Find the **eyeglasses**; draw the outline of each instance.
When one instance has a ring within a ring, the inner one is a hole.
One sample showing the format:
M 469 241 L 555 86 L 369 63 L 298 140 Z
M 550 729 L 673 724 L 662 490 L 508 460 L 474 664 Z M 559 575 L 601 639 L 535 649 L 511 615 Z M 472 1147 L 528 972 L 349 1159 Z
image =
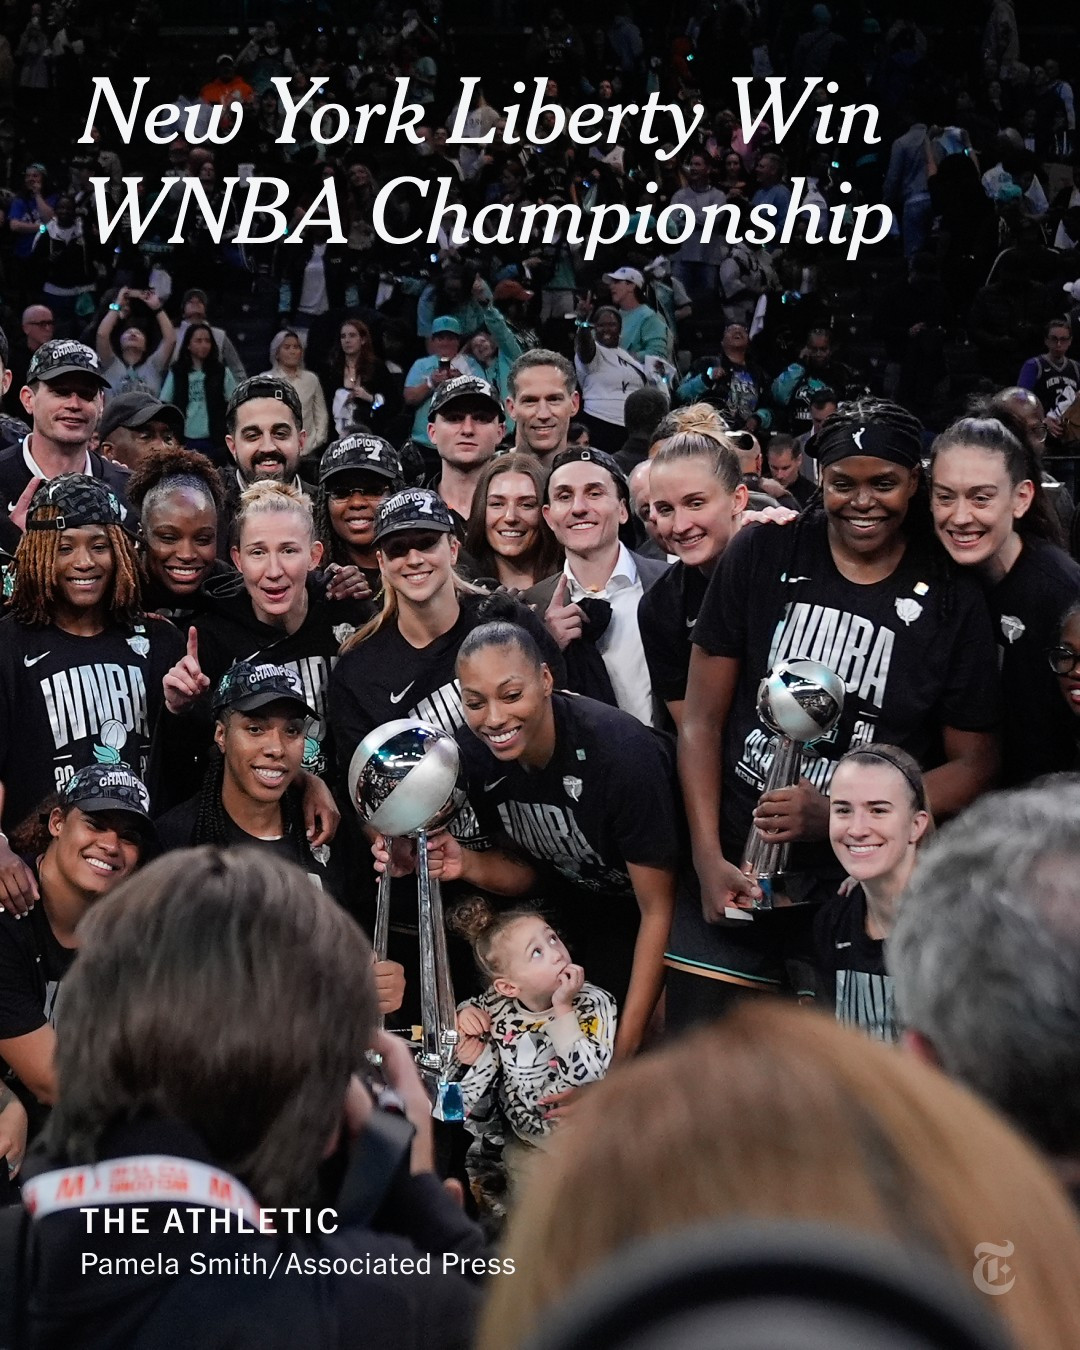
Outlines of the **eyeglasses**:
M 330 499 L 336 502 L 346 502 L 354 496 L 359 496 L 368 500 L 380 500 L 388 493 L 388 488 L 382 485 L 352 485 L 346 486 L 329 487 L 328 492 Z
M 1065 645 L 1059 645 L 1049 649 L 1047 654 L 1050 666 L 1056 675 L 1063 676 L 1071 674 L 1080 662 L 1080 653 Z
M 414 550 L 425 553 L 434 551 L 446 536 L 444 532 L 417 532 L 402 536 L 393 537 L 380 546 L 380 550 L 388 560 L 398 560 L 405 557 Z

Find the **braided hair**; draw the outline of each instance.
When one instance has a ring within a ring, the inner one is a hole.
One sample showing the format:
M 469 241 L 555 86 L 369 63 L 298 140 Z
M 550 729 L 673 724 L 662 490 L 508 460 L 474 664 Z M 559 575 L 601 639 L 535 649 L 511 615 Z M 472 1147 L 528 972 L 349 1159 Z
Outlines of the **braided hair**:
M 224 847 L 236 842 L 230 834 L 230 820 L 223 805 L 223 792 L 225 768 L 225 757 L 219 753 L 214 753 L 203 777 L 198 797 L 193 846 L 208 844 Z M 290 843 L 300 859 L 313 861 L 303 816 L 302 795 L 298 787 L 291 783 L 281 798 L 283 837 Z
M 351 561 L 348 555 L 346 543 L 335 531 L 330 517 L 328 503 L 328 490 L 325 484 L 320 484 L 312 494 L 312 513 L 315 539 L 322 543 L 324 550 L 324 564 L 328 562 L 343 565 L 349 565 Z
M 10 609 L 18 621 L 29 626 L 41 627 L 53 623 L 57 589 L 56 577 L 61 529 L 26 530 L 18 546 L 15 557 L 15 579 Z M 104 606 L 111 620 L 123 626 L 129 626 L 141 611 L 140 570 L 133 542 L 121 526 L 114 524 L 101 525 L 109 540 L 114 560 L 114 572 Z M 34 520 L 54 520 L 61 514 L 57 506 L 49 504 L 34 508 Z

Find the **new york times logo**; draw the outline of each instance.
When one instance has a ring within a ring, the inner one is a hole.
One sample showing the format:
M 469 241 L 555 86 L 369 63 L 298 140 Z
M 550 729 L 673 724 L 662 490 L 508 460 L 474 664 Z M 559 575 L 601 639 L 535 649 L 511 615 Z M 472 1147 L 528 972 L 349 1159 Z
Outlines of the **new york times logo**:
M 973 1283 L 983 1293 L 996 1296 L 1009 1292 L 1015 1284 L 1016 1277 L 1006 1259 L 1013 1255 L 1015 1248 L 1011 1241 L 1006 1240 L 1003 1244 L 979 1243 L 974 1250 L 974 1254 L 977 1259 L 972 1274 Z

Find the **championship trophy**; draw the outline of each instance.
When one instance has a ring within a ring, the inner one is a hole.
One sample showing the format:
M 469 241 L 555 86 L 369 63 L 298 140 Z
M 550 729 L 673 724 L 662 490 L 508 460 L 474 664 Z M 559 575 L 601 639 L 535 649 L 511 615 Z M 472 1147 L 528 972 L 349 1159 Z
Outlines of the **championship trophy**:
M 440 886 L 430 878 L 427 847 L 428 832 L 445 827 L 465 802 L 457 742 L 443 730 L 422 721 L 404 718 L 383 724 L 370 733 L 357 748 L 351 760 L 348 778 L 349 797 L 364 822 L 385 837 L 389 847 L 396 836 L 416 840 L 422 1036 L 418 1065 L 433 1097 L 433 1113 L 438 1119 L 462 1120 L 463 1110 L 460 1086 L 448 1079 L 457 1038 L 456 1008 L 449 970 Z M 373 945 L 377 961 L 386 959 L 390 908 L 390 867 L 379 877 Z
M 758 686 L 757 709 L 762 721 L 775 733 L 773 758 L 763 793 L 795 785 L 800 781 L 802 754 L 806 747 L 829 734 L 841 716 L 845 692 L 844 682 L 828 667 L 810 659 L 783 660 L 771 669 Z M 787 867 L 789 844 L 772 842 L 752 824 L 741 865 L 744 873 L 756 880 L 763 894 L 752 903 L 755 910 L 773 909 L 773 882 Z

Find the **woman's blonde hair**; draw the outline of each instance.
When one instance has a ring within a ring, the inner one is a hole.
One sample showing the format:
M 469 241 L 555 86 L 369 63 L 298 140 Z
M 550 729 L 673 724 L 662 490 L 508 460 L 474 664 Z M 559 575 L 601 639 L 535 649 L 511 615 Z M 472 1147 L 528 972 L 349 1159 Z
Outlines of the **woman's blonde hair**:
M 397 593 L 393 586 L 384 582 L 381 594 L 381 607 L 378 613 L 349 637 L 341 647 L 341 656 L 376 634 L 384 625 L 393 621 L 397 616 L 399 605 Z M 454 571 L 453 576 L 454 590 L 458 595 L 467 594 L 487 595 L 487 591 L 464 580 Z
M 254 515 L 266 513 L 293 513 L 301 518 L 312 541 L 316 540 L 311 500 L 292 485 L 273 480 L 263 480 L 255 483 L 245 489 L 240 496 L 238 509 L 233 524 L 233 542 L 238 548 L 244 527 Z
M 715 1218 L 821 1220 L 928 1251 L 969 1282 L 979 1243 L 1008 1240 L 1015 1245 L 1013 1288 L 989 1300 L 990 1310 L 1003 1318 L 1019 1350 L 1072 1350 L 1080 1323 L 1080 1227 L 1064 1192 L 1034 1150 L 986 1105 L 913 1056 L 842 1027 L 823 1015 L 771 1003 L 739 1006 L 722 1021 L 695 1031 L 663 1051 L 634 1060 L 588 1091 L 525 1187 L 505 1244 L 518 1274 L 494 1282 L 477 1344 L 479 1350 L 514 1350 L 582 1277 L 627 1243 Z
M 724 444 L 731 444 L 726 440 L 728 428 L 716 408 L 705 402 L 671 410 L 660 422 L 653 433 L 648 457 L 654 457 L 661 443 L 671 437 L 680 433 L 694 433 L 712 438 Z

